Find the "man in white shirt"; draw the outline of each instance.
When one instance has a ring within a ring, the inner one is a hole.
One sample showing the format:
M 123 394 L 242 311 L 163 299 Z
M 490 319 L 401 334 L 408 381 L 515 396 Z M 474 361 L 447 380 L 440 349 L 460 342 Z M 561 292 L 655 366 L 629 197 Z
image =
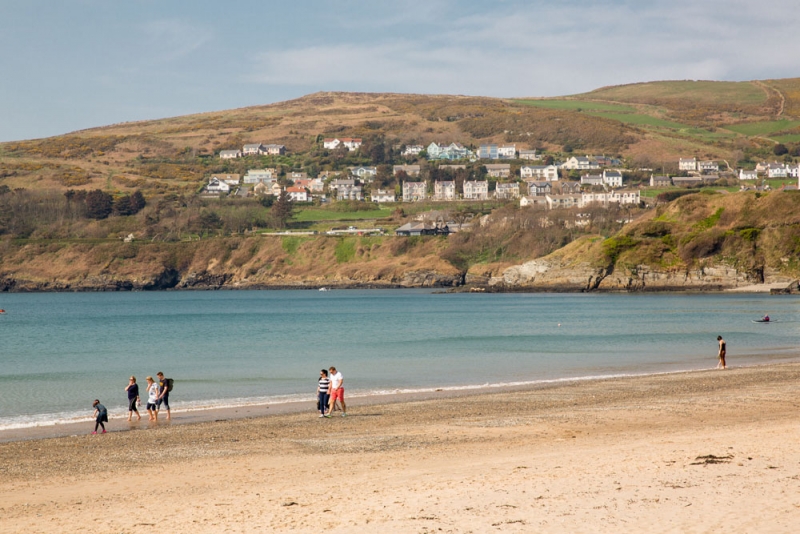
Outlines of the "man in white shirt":
M 343 377 L 341 373 L 337 371 L 335 367 L 331 366 L 329 370 L 330 374 L 330 383 L 331 387 L 330 394 L 330 407 L 328 415 L 331 416 L 337 399 L 341 402 L 342 412 L 342 417 L 346 416 L 346 405 L 344 399 L 344 392 Z

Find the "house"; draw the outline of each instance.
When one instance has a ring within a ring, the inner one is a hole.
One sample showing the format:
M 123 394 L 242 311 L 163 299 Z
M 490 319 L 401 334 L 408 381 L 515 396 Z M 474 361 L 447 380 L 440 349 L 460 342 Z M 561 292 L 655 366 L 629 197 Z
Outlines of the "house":
M 620 171 L 613 170 L 603 170 L 603 182 L 607 185 L 611 187 L 622 187 L 623 183 L 623 177 Z
M 789 173 L 786 165 L 777 163 L 772 163 L 767 166 L 767 174 L 768 178 L 787 178 Z
M 593 203 L 607 205 L 611 203 L 634 205 L 640 203 L 640 192 L 637 190 L 617 190 L 615 191 L 587 192 L 582 194 L 581 199 L 581 207 L 589 205 Z
M 488 200 L 489 196 L 488 185 L 488 181 L 483 180 L 477 181 L 467 181 L 465 180 L 463 184 L 463 198 L 466 200 Z
M 370 198 L 372 202 L 383 203 L 396 202 L 396 195 L 394 190 L 375 189 L 371 193 Z
M 668 187 L 672 185 L 672 179 L 668 176 L 661 176 L 651 175 L 650 182 L 650 187 Z
M 403 202 L 415 202 L 425 200 L 427 196 L 427 182 L 403 182 L 402 187 Z
M 286 178 L 289 179 L 293 181 L 302 180 L 308 179 L 308 175 L 306 172 L 296 171 L 292 171 L 286 174 Z
M 361 166 L 357 167 L 349 167 L 350 173 L 365 182 L 370 182 L 377 174 L 377 167 L 372 167 Z
M 341 187 L 351 187 L 355 186 L 355 179 L 335 179 L 330 182 L 329 187 L 331 189 L 337 189 Z
M 261 182 L 273 182 L 277 181 L 277 170 L 273 168 L 263 169 L 264 170 L 254 169 L 248 170 L 243 179 L 243 184 L 255 184 Z
M 260 155 L 265 153 L 265 149 L 264 145 L 259 143 L 255 144 L 248 144 L 244 145 L 242 152 L 244 156 L 256 155 Z
M 533 161 L 537 161 L 542 159 L 542 156 L 538 154 L 535 149 L 521 149 L 519 152 L 519 159 Z
M 697 162 L 696 158 L 679 158 L 679 170 L 684 171 L 693 171 L 697 170 Z
M 601 166 L 587 156 L 583 157 L 579 157 L 573 156 L 561 165 L 561 168 L 571 170 L 584 170 L 599 169 Z
M 280 196 L 280 195 L 283 190 L 281 186 L 281 185 L 276 182 L 271 182 L 273 183 L 263 183 L 269 188 L 270 192 L 268 193 L 276 197 Z
M 222 150 L 219 154 L 219 159 L 233 159 L 237 158 L 242 157 L 242 152 L 238 150 Z
M 258 182 L 253 188 L 253 193 L 258 196 L 262 196 L 274 194 L 271 187 L 271 184 L 267 184 L 263 182 Z
M 528 178 L 543 179 L 549 181 L 557 181 L 559 177 L 558 168 L 554 165 L 548 165 L 544 166 L 525 166 L 521 167 L 520 171 L 522 179 Z
M 243 186 L 237 188 L 235 192 L 235 196 L 241 198 L 245 198 L 249 196 L 251 196 L 251 192 L 250 188 Z
M 699 161 L 697 164 L 697 170 L 702 173 L 719 173 L 719 166 L 716 162 L 708 160 L 710 161 Z
M 301 187 L 308 189 L 310 188 L 310 185 L 312 181 L 312 179 L 306 178 L 299 178 L 293 180 L 294 184 L 294 186 Z
M 362 144 L 362 138 L 325 138 L 323 141 L 323 148 L 332 150 L 343 147 L 347 148 L 350 151 L 356 151 Z
M 325 183 L 323 179 L 319 177 L 310 180 L 307 187 L 312 194 L 317 193 L 323 193 L 324 191 Z
M 434 182 L 434 194 L 433 199 L 437 201 L 451 201 L 456 200 L 456 183 L 453 181 L 440 181 L 438 180 Z
M 210 193 L 229 193 L 231 186 L 223 181 L 215 177 L 211 177 L 208 184 L 206 185 L 205 190 Z
M 545 198 L 548 209 L 568 208 L 577 207 L 581 205 L 582 200 L 580 195 L 546 195 Z
M 413 176 L 411 177 L 419 176 L 421 169 L 421 165 L 393 165 L 393 174 L 396 175 L 401 171 L 405 172 L 409 176 Z
M 583 185 L 598 186 L 603 184 L 603 174 L 594 175 L 590 174 L 586 174 L 581 176 L 580 183 Z
M 449 227 L 445 224 L 429 222 L 409 222 L 396 229 L 395 233 L 399 236 L 410 236 L 433 235 L 448 235 L 450 232 Z
M 761 162 L 756 165 L 755 169 L 757 173 L 757 174 L 762 175 L 767 173 L 767 170 L 769 165 L 765 162 Z
M 546 196 L 523 196 L 520 200 L 520 207 L 538 207 L 547 208 Z
M 756 170 L 748 170 L 740 169 L 738 178 L 741 180 L 755 180 L 758 178 L 758 174 Z
M 515 199 L 519 198 L 520 194 L 519 183 L 515 182 L 510 183 L 497 183 L 495 191 L 495 198 L 505 200 Z M 464 197 L 466 198 L 466 181 L 465 184 L 465 193 Z
M 528 192 L 529 196 L 543 196 L 551 193 L 552 191 L 551 182 L 545 181 L 530 181 L 532 182 L 527 182 L 528 186 Z
M 690 187 L 694 186 L 701 185 L 703 182 L 702 178 L 698 177 L 676 177 L 678 176 L 672 178 L 673 185 L 681 187 Z
M 286 150 L 284 145 L 274 144 L 268 144 L 264 146 L 264 152 L 268 155 L 281 155 L 285 154 Z
M 486 164 L 485 167 L 487 171 L 488 175 L 497 178 L 506 178 L 510 176 L 511 172 L 511 168 L 510 164 Z
M 494 160 L 499 158 L 498 151 L 498 146 L 495 144 L 484 144 L 480 146 L 478 152 L 478 159 L 490 159 Z
M 554 184 L 554 191 L 557 190 L 562 194 L 579 194 L 581 191 L 581 184 L 578 182 L 565 181 L 561 181 Z
M 516 144 L 508 144 L 506 145 L 501 145 L 497 148 L 497 152 L 499 159 L 516 159 Z
M 424 150 L 424 146 L 420 145 L 406 145 L 401 152 L 401 156 L 407 157 L 410 156 L 417 156 Z
M 702 179 L 705 184 L 713 184 L 717 182 L 720 178 L 721 177 L 717 174 L 708 174 L 702 176 Z
M 800 178 L 800 164 L 793 166 L 787 166 L 787 173 L 789 177 L 796 178 Z
M 286 190 L 291 200 L 295 202 L 305 202 L 309 201 L 308 192 L 304 187 L 294 186 L 286 188 Z
M 229 185 L 238 185 L 240 182 L 240 174 L 217 174 L 210 177 L 212 178 L 216 178 L 221 181 Z
M 619 159 L 606 156 L 590 156 L 590 158 L 594 160 L 600 167 L 615 166 L 620 166 L 621 162 Z
M 362 186 L 358 185 L 341 185 L 336 188 L 336 196 L 337 200 L 356 200 L 360 201 L 363 200 L 363 195 Z
M 449 160 L 474 159 L 475 155 L 474 153 L 459 143 L 452 143 L 446 146 L 432 142 L 427 148 L 428 159 L 433 160 Z

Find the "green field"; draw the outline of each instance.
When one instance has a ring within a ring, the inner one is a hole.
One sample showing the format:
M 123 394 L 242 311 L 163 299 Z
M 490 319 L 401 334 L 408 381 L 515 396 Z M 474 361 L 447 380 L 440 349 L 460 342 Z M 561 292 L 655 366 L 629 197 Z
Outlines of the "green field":
M 800 121 L 794 121 L 783 119 L 782 120 L 758 122 L 738 124 L 725 126 L 725 129 L 750 136 L 768 136 L 772 133 L 786 130 L 800 126 Z
M 622 113 L 636 111 L 633 107 L 619 104 L 603 103 L 584 100 L 516 100 L 516 102 L 522 104 L 530 106 L 561 110 L 582 111 L 590 112 L 595 111 L 599 111 L 618 112 Z
M 800 134 L 791 134 L 789 135 L 785 135 L 781 136 L 773 137 L 773 139 L 782 143 L 793 142 L 800 142 Z
M 644 114 L 630 113 L 618 113 L 590 112 L 591 115 L 610 119 L 629 124 L 640 126 L 648 126 L 681 130 L 684 129 L 690 129 L 691 127 L 687 125 L 666 120 Z
M 341 212 L 318 209 L 303 209 L 297 211 L 292 221 L 303 222 L 328 221 L 359 220 L 370 220 L 384 218 L 391 216 L 393 210 L 387 209 L 379 209 L 367 211 L 361 211 Z
M 600 89 L 581 95 L 599 99 L 632 102 L 652 103 L 657 101 L 678 100 L 684 100 L 698 102 L 712 105 L 725 104 L 735 104 L 758 105 L 766 101 L 767 96 L 763 89 L 750 82 L 681 81 L 665 81 L 633 84 L 611 87 Z

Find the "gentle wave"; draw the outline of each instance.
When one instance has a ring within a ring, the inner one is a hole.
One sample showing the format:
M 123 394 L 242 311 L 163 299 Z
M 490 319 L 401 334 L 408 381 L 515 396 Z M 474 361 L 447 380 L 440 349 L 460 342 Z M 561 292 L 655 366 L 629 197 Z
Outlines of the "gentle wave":
M 381 396 L 419 394 L 449 391 L 447 392 L 486 390 L 588 381 L 632 377 L 665 375 L 700 371 L 708 369 L 686 369 L 682 370 L 646 373 L 622 373 L 534 380 L 417 388 L 379 389 L 347 392 L 348 398 L 359 398 Z M 317 401 L 313 396 L 303 395 L 282 395 L 282 396 L 203 400 L 182 402 L 170 411 L 174 414 L 186 413 L 218 409 L 228 409 L 307 402 L 312 403 Z M 94 421 L 94 417 L 87 416 L 85 411 L 69 412 L 0 418 L 0 431 L 42 427 L 47 427 L 79 423 L 88 423 Z M 128 412 L 126 408 L 109 409 L 109 418 L 126 418 Z M 140 409 L 141 413 L 146 414 L 146 410 Z

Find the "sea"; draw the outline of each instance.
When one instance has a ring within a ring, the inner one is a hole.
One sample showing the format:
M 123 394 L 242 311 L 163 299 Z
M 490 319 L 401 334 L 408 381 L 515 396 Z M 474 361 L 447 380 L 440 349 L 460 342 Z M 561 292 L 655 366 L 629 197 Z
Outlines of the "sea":
M 131 375 L 136 376 L 145 401 L 145 377 L 161 371 L 175 382 L 170 398 L 174 414 L 193 410 L 313 400 L 320 369 L 336 366 L 343 374 L 348 397 L 467 388 L 482 392 L 505 386 L 710 369 L 717 365 L 717 335 L 722 335 L 727 342 L 730 367 L 800 361 L 800 298 L 754 294 L 480 294 L 409 290 L 330 290 L 65 293 L 0 294 L 0 398 L 0 431 L 91 420 L 93 399 L 101 399 L 113 417 L 127 414 L 126 386 Z M 769 324 L 753 323 L 765 313 L 775 320 Z

